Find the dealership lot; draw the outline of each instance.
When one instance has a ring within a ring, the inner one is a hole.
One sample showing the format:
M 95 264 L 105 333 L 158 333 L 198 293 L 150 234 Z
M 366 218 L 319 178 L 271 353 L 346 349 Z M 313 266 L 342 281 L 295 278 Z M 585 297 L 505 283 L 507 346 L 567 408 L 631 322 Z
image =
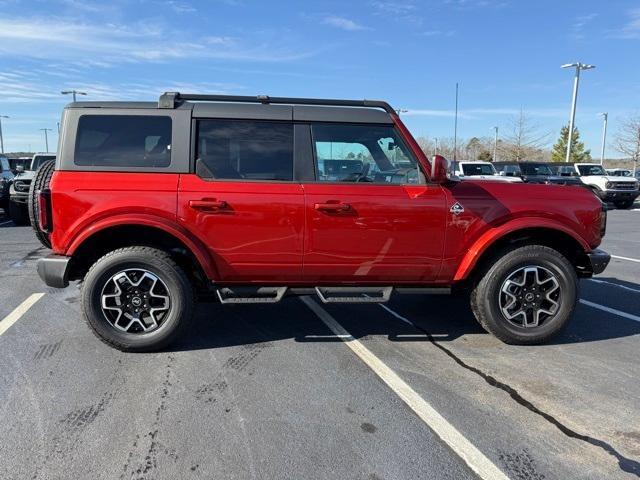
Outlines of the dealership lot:
M 415 478 L 489 478 L 492 467 L 515 479 L 588 478 L 635 478 L 640 476 L 640 431 L 638 370 L 640 353 L 640 211 L 609 211 L 608 232 L 602 247 L 615 256 L 607 270 L 595 279 L 582 281 L 581 301 L 571 325 L 547 346 L 511 347 L 482 332 L 462 297 L 395 296 L 387 305 L 321 305 L 313 299 L 287 299 L 277 306 L 199 304 L 193 333 L 167 352 L 152 354 L 125 354 L 105 346 L 94 337 L 81 319 L 78 285 L 60 291 L 43 286 L 35 272 L 36 260 L 46 254 L 28 227 L 14 227 L 9 220 L 0 219 L 0 361 L 0 478 L 297 478 L 351 478 L 374 479 Z

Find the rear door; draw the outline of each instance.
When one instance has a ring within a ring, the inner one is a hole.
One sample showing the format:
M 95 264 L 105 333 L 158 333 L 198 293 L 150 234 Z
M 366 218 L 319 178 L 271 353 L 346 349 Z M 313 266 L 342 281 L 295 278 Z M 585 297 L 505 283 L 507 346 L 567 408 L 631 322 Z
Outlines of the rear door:
M 445 227 L 445 194 L 440 186 L 426 183 L 412 154 L 393 125 L 361 125 L 314 123 L 311 127 L 316 170 L 316 182 L 304 182 L 307 222 L 303 272 L 305 280 L 326 283 L 407 283 L 427 283 L 436 279 L 442 262 Z
M 301 184 L 294 182 L 294 127 L 292 121 L 264 121 L 229 119 L 197 119 L 195 123 L 195 173 L 181 176 L 178 197 L 178 218 L 181 223 L 199 237 L 207 246 L 214 260 L 220 283 L 272 283 L 281 284 L 301 280 L 304 215 L 304 199 Z

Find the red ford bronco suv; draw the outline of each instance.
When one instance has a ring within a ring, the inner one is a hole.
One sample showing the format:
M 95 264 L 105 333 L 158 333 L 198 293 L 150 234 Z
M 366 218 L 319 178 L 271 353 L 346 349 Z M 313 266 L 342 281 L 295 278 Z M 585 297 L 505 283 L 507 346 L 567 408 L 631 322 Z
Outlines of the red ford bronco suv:
M 430 162 L 387 102 L 180 94 L 167 92 L 156 102 L 80 102 L 67 105 L 61 121 L 61 139 L 56 161 L 41 167 L 31 185 L 30 208 L 38 238 L 54 253 L 38 262 L 39 275 L 49 287 L 66 287 L 71 280 L 82 281 L 82 307 L 89 325 L 102 340 L 123 351 L 146 351 L 164 348 L 187 328 L 196 299 L 212 298 L 222 303 L 274 303 L 289 295 L 315 295 L 324 303 L 387 301 L 393 292 L 427 294 L 470 289 L 471 309 L 484 328 L 508 344 L 538 344 L 555 334 L 571 317 L 578 297 L 578 278 L 603 272 L 610 256 L 597 248 L 606 229 L 606 210 L 595 194 L 581 187 L 449 179 L 445 159 L 436 155 Z

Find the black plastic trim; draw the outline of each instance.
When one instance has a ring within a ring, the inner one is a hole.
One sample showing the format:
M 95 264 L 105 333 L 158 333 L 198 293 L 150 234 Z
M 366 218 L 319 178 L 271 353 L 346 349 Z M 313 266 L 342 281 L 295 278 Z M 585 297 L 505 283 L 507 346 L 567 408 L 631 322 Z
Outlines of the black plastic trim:
M 598 274 L 603 272 L 606 268 L 610 261 L 611 257 L 608 253 L 600 249 L 596 249 L 591 252 L 587 254 L 589 260 L 591 265 L 591 269 L 593 274 Z
M 47 286 L 57 288 L 64 288 L 69 285 L 68 278 L 69 266 L 71 257 L 52 254 L 39 260 L 37 263 L 37 273 Z

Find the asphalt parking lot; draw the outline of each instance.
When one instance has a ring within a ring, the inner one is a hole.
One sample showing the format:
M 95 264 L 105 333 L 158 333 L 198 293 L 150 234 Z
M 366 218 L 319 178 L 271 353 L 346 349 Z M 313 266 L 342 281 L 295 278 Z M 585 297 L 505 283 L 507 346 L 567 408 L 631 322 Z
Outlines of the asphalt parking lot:
M 199 304 L 193 334 L 167 352 L 152 354 L 125 354 L 107 347 L 95 338 L 81 318 L 78 285 L 59 290 L 45 288 L 35 273 L 35 261 L 46 254 L 28 227 L 15 227 L 8 219 L 0 220 L 0 479 L 231 479 L 437 479 L 485 478 L 494 466 L 511 479 L 563 479 L 640 478 L 640 209 L 609 212 L 608 232 L 602 247 L 616 256 L 602 276 L 582 281 L 580 303 L 571 325 L 549 345 L 530 347 L 507 346 L 485 333 L 475 322 L 464 298 L 443 296 L 396 296 L 386 305 L 321 306 L 311 298 L 287 299 L 277 306 Z M 487 470 L 473 472 L 473 452 L 479 452 Z

